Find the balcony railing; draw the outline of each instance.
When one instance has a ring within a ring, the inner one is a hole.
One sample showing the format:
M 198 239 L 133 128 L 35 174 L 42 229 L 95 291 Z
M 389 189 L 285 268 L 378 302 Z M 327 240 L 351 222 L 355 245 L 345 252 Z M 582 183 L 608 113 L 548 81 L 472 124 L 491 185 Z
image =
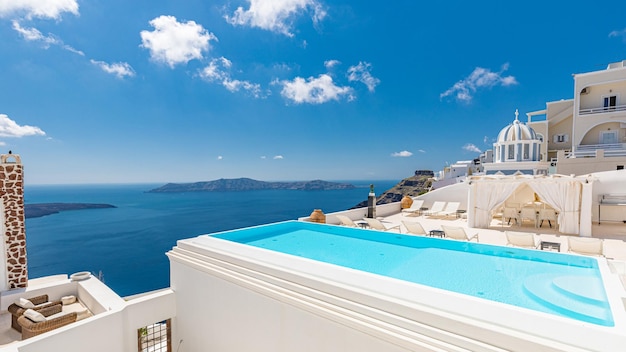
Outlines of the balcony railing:
M 621 111 L 626 111 L 626 105 L 619 105 L 617 106 L 603 107 L 584 109 L 580 109 L 579 111 L 579 115 L 585 115 L 603 113 L 607 113 Z
M 577 146 L 576 151 L 566 153 L 566 158 L 596 157 L 596 150 L 604 150 L 604 157 L 619 157 L 626 156 L 626 144 L 620 143 L 611 143 L 609 144 L 604 144 L 582 145 Z

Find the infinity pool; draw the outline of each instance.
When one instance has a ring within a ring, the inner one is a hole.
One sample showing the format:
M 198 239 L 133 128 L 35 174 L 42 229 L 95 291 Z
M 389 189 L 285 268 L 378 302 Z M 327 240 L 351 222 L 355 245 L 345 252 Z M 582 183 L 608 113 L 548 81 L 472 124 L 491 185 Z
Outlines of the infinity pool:
M 596 259 L 592 258 L 551 252 L 545 252 L 426 237 L 421 237 L 319 224 L 292 221 L 220 233 L 213 237 L 363 271 L 375 274 L 516 306 L 604 326 L 615 326 Z

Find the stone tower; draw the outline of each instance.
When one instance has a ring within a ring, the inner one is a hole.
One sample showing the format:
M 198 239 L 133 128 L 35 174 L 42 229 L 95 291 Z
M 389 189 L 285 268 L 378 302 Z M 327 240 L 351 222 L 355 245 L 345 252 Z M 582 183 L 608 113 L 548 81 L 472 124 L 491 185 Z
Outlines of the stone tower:
M 4 273 L 3 278 L 4 280 L 0 282 L 0 289 L 4 290 L 9 289 L 26 287 L 28 279 L 26 247 L 24 202 L 23 168 L 19 155 L 13 154 L 0 154 L 0 194 L 1 198 L 0 207 L 0 212 L 2 219 L 2 227 L 4 250 L 0 254 L 3 258 L 5 263 L 4 268 L 0 268 L 0 273 Z

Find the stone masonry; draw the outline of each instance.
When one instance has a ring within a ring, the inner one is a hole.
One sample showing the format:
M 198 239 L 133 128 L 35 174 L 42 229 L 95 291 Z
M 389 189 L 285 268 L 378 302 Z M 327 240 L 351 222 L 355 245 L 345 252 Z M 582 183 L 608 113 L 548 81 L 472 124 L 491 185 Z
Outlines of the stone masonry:
M 6 262 L 7 284 L 9 289 L 26 287 L 28 279 L 26 248 L 25 223 L 24 202 L 23 168 L 19 155 L 12 154 L 4 154 L 0 155 L 0 195 L 2 199 L 3 211 L 2 217 L 6 252 Z

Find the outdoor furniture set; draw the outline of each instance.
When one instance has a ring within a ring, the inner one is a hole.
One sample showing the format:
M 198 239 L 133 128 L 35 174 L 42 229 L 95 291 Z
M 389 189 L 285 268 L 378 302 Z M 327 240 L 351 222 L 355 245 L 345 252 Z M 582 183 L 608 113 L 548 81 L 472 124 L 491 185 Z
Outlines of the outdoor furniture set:
M 25 298 L 20 298 L 14 303 L 10 305 L 7 309 L 12 315 L 12 328 L 20 332 L 23 340 L 55 329 L 69 324 L 89 315 L 89 311 L 78 302 L 74 296 L 70 296 L 62 297 L 61 300 L 51 301 L 48 300 L 48 295 L 41 295 L 27 299 Z M 64 311 L 64 307 L 79 304 L 81 308 L 77 311 Z

